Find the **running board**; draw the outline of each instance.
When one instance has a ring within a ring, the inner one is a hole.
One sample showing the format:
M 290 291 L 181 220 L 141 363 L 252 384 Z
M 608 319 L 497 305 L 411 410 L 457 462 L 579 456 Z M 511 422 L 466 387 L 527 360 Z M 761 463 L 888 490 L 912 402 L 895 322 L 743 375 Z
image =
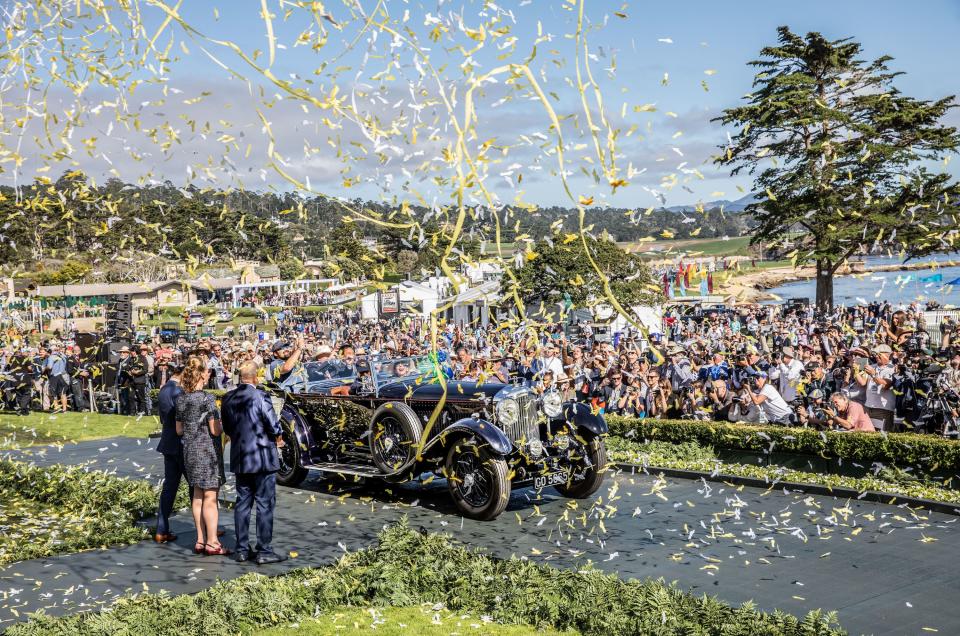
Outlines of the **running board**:
M 304 468 L 330 473 L 334 473 L 344 475 L 351 475 L 365 477 L 384 477 L 383 473 L 373 466 L 367 466 L 352 464 L 344 464 L 329 462 L 319 462 L 311 464 L 304 464 Z

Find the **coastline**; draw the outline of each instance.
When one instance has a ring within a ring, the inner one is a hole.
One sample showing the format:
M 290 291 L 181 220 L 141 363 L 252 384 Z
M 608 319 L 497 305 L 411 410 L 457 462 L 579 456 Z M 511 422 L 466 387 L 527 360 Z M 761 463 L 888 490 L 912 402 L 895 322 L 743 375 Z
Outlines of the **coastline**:
M 779 267 L 733 275 L 721 282 L 716 293 L 729 298 L 735 303 L 754 303 L 773 300 L 782 300 L 779 296 L 772 294 L 769 290 L 790 282 L 813 279 L 816 275 L 816 269 L 813 265 L 798 268 L 790 267 Z M 925 261 L 919 262 L 882 265 L 866 268 L 846 264 L 837 271 L 836 276 L 860 276 L 880 272 L 889 272 L 923 270 L 958 265 L 960 262 L 943 262 Z

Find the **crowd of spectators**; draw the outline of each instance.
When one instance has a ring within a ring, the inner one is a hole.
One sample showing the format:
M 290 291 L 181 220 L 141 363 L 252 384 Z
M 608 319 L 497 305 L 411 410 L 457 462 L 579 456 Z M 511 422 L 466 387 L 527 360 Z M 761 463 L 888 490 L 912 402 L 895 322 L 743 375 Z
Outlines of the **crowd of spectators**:
M 262 291 L 255 293 L 251 293 L 241 296 L 238 300 L 239 306 L 246 307 L 258 307 L 262 306 L 273 307 L 296 307 L 325 305 L 332 296 L 337 295 L 326 291 L 288 291 L 282 292 L 270 291 L 266 292 Z
M 210 371 L 208 389 L 229 389 L 237 384 L 240 365 L 252 360 L 265 369 L 267 380 L 284 381 L 303 365 L 338 358 L 349 364 L 365 355 L 389 357 L 429 355 L 450 379 L 524 383 L 539 392 L 557 390 L 604 413 L 641 418 L 673 418 L 755 422 L 867 431 L 892 431 L 920 427 L 931 394 L 960 395 L 960 348 L 955 343 L 953 322 L 943 322 L 939 347 L 931 350 L 920 307 L 875 303 L 819 315 L 806 306 L 771 305 L 667 312 L 661 331 L 643 332 L 630 327 L 609 337 L 596 335 L 592 324 L 503 324 L 480 327 L 446 324 L 431 334 L 428 322 L 410 316 L 380 321 L 361 321 L 357 312 L 340 310 L 313 314 L 280 313 L 268 332 L 250 327 L 234 336 L 171 343 L 143 342 L 121 351 L 113 386 L 108 386 L 72 343 L 49 341 L 36 348 L 8 345 L 0 357 L 7 407 L 25 412 L 36 397 L 42 409 L 89 408 L 98 390 L 116 394 L 118 411 L 131 414 L 151 412 L 150 389 L 164 385 L 172 368 L 193 355 L 200 355 Z M 956 401 L 947 416 L 957 419 Z

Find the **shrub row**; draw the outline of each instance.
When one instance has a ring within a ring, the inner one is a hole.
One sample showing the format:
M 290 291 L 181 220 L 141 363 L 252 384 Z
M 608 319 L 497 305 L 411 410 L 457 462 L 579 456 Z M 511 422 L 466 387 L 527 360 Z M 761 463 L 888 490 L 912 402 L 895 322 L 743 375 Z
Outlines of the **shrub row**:
M 611 461 L 649 468 L 649 472 L 656 473 L 657 468 L 679 469 L 750 478 L 761 479 L 773 486 L 782 481 L 819 485 L 831 488 L 849 488 L 861 493 L 871 491 L 924 499 L 952 504 L 960 504 L 960 491 L 941 487 L 917 480 L 895 479 L 884 479 L 885 472 L 878 476 L 853 477 L 833 474 L 795 470 L 780 466 L 765 466 L 723 462 L 714 456 L 712 449 L 703 447 L 691 442 L 676 444 L 660 441 L 643 443 L 618 437 L 610 437 L 607 442 L 608 455 Z
M 183 634 L 225 634 L 254 633 L 269 626 L 288 625 L 344 605 L 404 607 L 437 602 L 452 611 L 490 616 L 495 622 L 577 630 L 584 634 L 633 634 L 814 635 L 839 634 L 834 613 L 810 612 L 803 620 L 781 612 L 761 613 L 748 603 L 735 608 L 709 596 L 695 597 L 661 581 L 625 581 L 595 570 L 564 570 L 515 559 L 497 560 L 454 545 L 447 536 L 413 533 L 404 522 L 383 531 L 376 546 L 343 557 L 338 563 L 321 569 L 301 569 L 270 578 L 255 573 L 218 585 L 197 594 L 172 597 L 145 595 L 122 600 L 108 612 L 79 614 L 60 618 L 40 616 L 8 630 L 9 636 L 36 636 L 42 634 Z
M 148 534 L 147 529 L 134 525 L 138 519 L 155 513 L 158 499 L 157 490 L 146 481 L 122 478 L 99 471 L 87 471 L 80 467 L 66 467 L 59 465 L 40 467 L 9 460 L 0 460 L 0 492 L 36 501 L 50 508 L 52 515 L 81 517 L 87 520 L 81 532 L 72 532 L 64 539 L 57 541 L 32 541 L 18 547 L 14 553 L 5 555 L 3 560 L 8 562 L 48 556 L 104 546 L 133 543 L 143 539 Z M 176 503 L 179 509 L 189 504 L 186 491 L 182 488 Z
M 639 419 L 611 415 L 606 417 L 612 436 L 638 440 L 656 440 L 679 444 L 690 442 L 709 448 L 762 453 L 767 454 L 775 452 L 803 454 L 856 463 L 869 468 L 874 462 L 890 468 L 909 468 L 919 477 L 952 477 L 960 472 L 960 441 L 946 439 L 932 435 L 905 433 L 882 434 L 827 431 L 796 427 L 768 426 L 687 420 Z M 209 390 L 216 398 L 222 397 L 226 391 Z M 158 393 L 156 389 L 152 393 L 155 401 Z
M 612 435 L 637 440 L 657 440 L 675 443 L 694 442 L 702 446 L 718 449 L 743 450 L 763 453 L 782 452 L 803 454 L 839 459 L 869 466 L 875 462 L 901 468 L 913 468 L 921 474 L 938 473 L 955 474 L 960 468 L 960 442 L 935 436 L 906 433 L 885 434 L 824 431 L 795 427 L 764 426 L 685 420 L 654 420 L 608 416 L 606 419 Z

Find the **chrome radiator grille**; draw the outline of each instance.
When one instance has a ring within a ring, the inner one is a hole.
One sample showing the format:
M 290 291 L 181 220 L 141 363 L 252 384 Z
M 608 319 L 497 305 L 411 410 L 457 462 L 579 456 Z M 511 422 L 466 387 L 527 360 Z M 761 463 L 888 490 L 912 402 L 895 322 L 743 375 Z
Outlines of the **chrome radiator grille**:
M 517 422 L 512 426 L 508 427 L 504 427 L 504 431 L 512 442 L 516 442 L 521 439 L 527 442 L 534 440 L 539 440 L 539 429 L 537 423 L 537 405 L 535 400 L 529 395 L 520 395 L 515 398 L 519 407 L 519 416 Z

